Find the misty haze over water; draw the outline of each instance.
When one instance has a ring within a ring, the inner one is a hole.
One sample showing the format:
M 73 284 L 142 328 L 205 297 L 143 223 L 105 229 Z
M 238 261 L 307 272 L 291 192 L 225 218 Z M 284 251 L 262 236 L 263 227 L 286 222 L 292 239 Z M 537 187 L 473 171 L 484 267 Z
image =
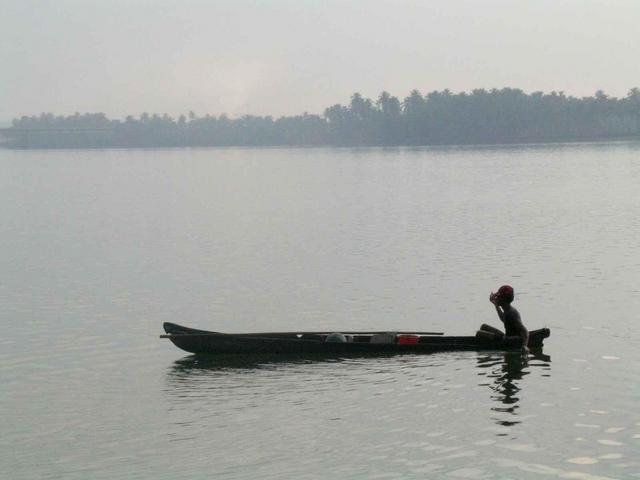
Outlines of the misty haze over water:
M 368 98 L 376 98 L 382 89 L 401 96 L 415 88 L 425 93 L 447 89 L 455 92 L 508 87 L 518 87 L 529 93 L 563 91 L 569 96 L 591 96 L 599 89 L 614 97 L 624 97 L 630 88 L 638 85 L 640 66 L 636 60 L 640 34 L 640 9 L 636 0 L 529 0 L 514 2 L 510 0 L 431 0 L 425 3 L 411 0 L 328 1 L 286 0 L 251 2 L 225 0 L 141 1 L 3 0 L 0 7 L 0 62 L 0 122 L 48 111 L 63 116 L 79 112 L 104 112 L 110 119 L 146 112 L 178 116 L 189 111 L 233 117 L 319 113 L 332 104 L 346 101 L 355 90 Z
M 0 226 L 0 413 L 0 477 L 13 480 L 246 479 L 548 479 L 606 480 L 640 478 L 640 287 L 640 61 L 640 3 L 636 0 L 324 0 L 178 0 L 0 0 L 0 145 Z M 488 293 L 507 282 L 516 287 L 515 303 L 529 329 L 550 328 L 544 349 L 536 352 L 466 352 L 367 358 L 300 359 L 196 357 L 157 337 L 165 321 L 225 332 L 325 330 L 442 331 L 449 335 L 473 335 L 482 322 L 500 326 Z

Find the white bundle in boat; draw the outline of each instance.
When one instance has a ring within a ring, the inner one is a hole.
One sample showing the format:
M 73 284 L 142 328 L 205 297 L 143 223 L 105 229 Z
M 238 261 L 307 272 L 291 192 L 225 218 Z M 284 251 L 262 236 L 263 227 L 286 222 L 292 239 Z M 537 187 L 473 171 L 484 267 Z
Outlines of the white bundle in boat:
M 391 344 L 395 343 L 397 334 L 396 332 L 383 332 L 385 333 L 380 333 L 372 335 L 370 343 L 379 344 Z

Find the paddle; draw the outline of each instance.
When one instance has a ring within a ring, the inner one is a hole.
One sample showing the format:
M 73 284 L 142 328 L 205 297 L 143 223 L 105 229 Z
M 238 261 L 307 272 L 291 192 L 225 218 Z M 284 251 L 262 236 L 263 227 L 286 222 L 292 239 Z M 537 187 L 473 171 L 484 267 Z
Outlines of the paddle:
M 229 333 L 197 331 L 192 333 L 191 332 L 179 333 L 164 335 L 160 335 L 160 338 L 168 338 L 173 335 L 180 335 L 201 336 L 216 335 L 214 336 L 225 335 L 259 337 L 308 336 L 306 335 L 325 336 L 334 333 L 341 333 L 345 335 L 366 336 L 370 336 L 388 333 L 394 333 L 398 335 L 411 335 L 434 336 L 439 336 L 444 335 L 444 332 L 426 332 L 404 331 L 394 331 L 364 332 L 353 331 L 327 332 L 272 332 L 250 333 Z

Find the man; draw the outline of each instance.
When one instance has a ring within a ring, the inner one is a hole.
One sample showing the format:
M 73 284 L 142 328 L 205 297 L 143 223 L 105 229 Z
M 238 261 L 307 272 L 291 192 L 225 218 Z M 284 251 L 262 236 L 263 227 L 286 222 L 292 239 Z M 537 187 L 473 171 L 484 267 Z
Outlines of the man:
M 490 302 L 494 304 L 498 315 L 504 325 L 506 336 L 518 336 L 522 338 L 522 346 L 524 351 L 528 353 L 528 348 L 529 332 L 522 322 L 519 312 L 511 305 L 514 299 L 514 291 L 512 287 L 508 285 L 504 285 L 499 288 L 497 292 L 490 295 Z

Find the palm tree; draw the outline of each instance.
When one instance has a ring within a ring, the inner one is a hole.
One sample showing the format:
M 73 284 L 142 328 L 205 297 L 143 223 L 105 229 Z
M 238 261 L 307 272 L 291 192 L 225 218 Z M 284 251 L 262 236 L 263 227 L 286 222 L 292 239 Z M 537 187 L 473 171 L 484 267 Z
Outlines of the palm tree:
M 388 92 L 384 91 L 380 94 L 376 104 L 377 106 L 385 115 L 395 117 L 399 116 L 401 112 L 401 106 L 399 101 L 397 97 L 391 96 Z
M 421 93 L 416 89 L 415 89 L 410 92 L 410 95 L 404 99 L 403 106 L 404 112 L 410 115 L 416 114 L 420 113 L 423 109 L 425 105 L 425 100 Z
M 357 118 L 364 119 L 371 117 L 371 114 L 373 110 L 372 101 L 368 99 L 363 98 L 361 94 L 357 93 L 354 93 L 351 98 L 350 109 L 351 111 Z

